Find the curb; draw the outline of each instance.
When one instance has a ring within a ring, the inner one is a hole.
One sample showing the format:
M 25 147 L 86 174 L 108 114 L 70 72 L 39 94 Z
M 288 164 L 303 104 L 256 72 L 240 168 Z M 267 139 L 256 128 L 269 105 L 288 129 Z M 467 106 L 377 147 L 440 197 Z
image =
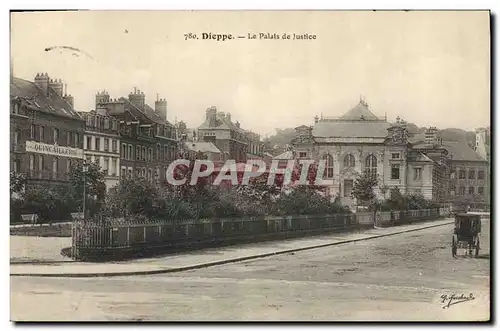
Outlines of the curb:
M 148 275 L 172 273 L 204 268 L 214 266 L 232 263 L 278 255 L 307 250 L 332 246 L 348 243 L 363 241 L 405 233 L 417 231 L 452 224 L 455 222 L 453 220 L 445 223 L 426 226 L 387 234 L 373 235 L 368 237 L 323 244 L 304 247 L 254 255 L 235 258 L 180 267 L 165 269 L 161 269 L 141 271 L 99 273 L 73 274 L 69 273 L 65 274 L 61 273 L 55 274 L 45 273 L 47 274 L 40 274 L 20 273 L 10 274 L 10 276 L 23 277 L 50 277 L 73 278 L 87 278 L 106 277 L 129 276 Z

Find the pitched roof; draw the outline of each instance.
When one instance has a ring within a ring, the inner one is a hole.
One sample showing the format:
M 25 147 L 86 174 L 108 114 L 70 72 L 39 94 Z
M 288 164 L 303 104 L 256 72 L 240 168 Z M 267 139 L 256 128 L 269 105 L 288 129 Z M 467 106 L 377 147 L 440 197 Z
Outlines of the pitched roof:
M 417 153 L 410 153 L 408 160 L 408 161 L 413 162 L 427 162 L 434 163 L 432 162 L 434 161 L 424 154 L 419 152 L 415 152 Z
M 340 137 L 359 138 L 363 137 L 380 138 L 385 138 L 388 134 L 387 129 L 391 126 L 388 122 L 382 121 L 362 121 L 321 121 L 315 124 L 312 133 L 314 137 Z
M 485 162 L 487 161 L 477 153 L 465 142 L 447 141 L 443 141 L 443 147 L 447 149 L 449 153 L 453 160 L 460 161 L 481 161 Z
M 184 143 L 186 147 L 187 148 L 192 151 L 206 153 L 206 152 L 215 153 L 220 153 L 220 151 L 213 143 L 209 142 L 186 142 Z
M 342 120 L 379 120 L 379 118 L 372 113 L 368 108 L 366 104 L 361 101 L 358 104 L 342 116 L 339 118 Z
M 10 95 L 14 98 L 19 98 L 25 102 L 30 109 L 47 112 L 59 116 L 68 117 L 81 120 L 83 119 L 81 117 L 67 101 L 56 93 L 52 88 L 48 87 L 50 92 L 49 95 L 45 93 L 33 82 L 16 77 L 12 77 L 10 85 Z
M 281 154 L 273 157 L 273 159 L 280 160 L 290 160 L 294 159 L 294 155 L 293 151 L 289 150 Z

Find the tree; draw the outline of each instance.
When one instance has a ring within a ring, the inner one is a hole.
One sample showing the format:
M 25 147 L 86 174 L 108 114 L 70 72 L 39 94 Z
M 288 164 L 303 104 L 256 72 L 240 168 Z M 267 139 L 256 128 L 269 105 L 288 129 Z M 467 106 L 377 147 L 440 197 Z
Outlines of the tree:
M 155 202 L 158 196 L 158 189 L 148 181 L 144 179 L 124 178 L 120 182 L 106 198 L 105 205 L 102 214 L 107 217 L 125 217 L 133 215 L 142 215 L 151 216 L 155 214 Z
M 10 191 L 11 197 L 13 196 L 17 196 L 24 190 L 26 182 L 26 178 L 25 174 L 13 172 L 11 172 L 10 175 Z
M 77 206 L 76 210 L 83 208 L 84 185 L 85 185 L 86 209 L 90 216 L 94 215 L 99 212 L 105 199 L 106 189 L 105 178 L 104 180 L 105 173 L 97 163 L 91 163 L 84 161 L 78 161 L 72 168 L 69 175 L 70 179 L 70 185 L 71 189 L 70 194 L 73 200 Z M 84 173 L 83 169 L 85 165 L 87 168 Z
M 374 187 L 376 187 L 378 183 L 378 179 L 372 175 L 367 172 L 363 172 L 362 174 L 358 174 L 355 180 L 352 191 L 352 197 L 356 198 L 357 202 L 364 206 L 375 198 Z

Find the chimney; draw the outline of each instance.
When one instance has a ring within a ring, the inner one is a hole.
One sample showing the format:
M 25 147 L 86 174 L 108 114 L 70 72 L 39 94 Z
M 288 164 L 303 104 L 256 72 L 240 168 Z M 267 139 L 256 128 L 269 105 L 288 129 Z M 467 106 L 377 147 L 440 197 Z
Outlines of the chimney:
M 314 118 L 314 122 L 316 125 L 319 121 L 319 117 L 316 115 Z
M 67 101 L 71 106 L 71 108 L 74 108 L 74 99 L 72 95 L 71 94 L 69 95 L 64 95 L 63 99 Z
M 138 109 L 143 110 L 145 105 L 145 97 L 144 92 L 142 92 L 139 90 L 135 88 L 134 87 L 134 92 L 129 94 L 129 100 L 132 104 L 138 108 Z
M 216 125 L 217 108 L 214 106 L 213 106 L 209 108 L 207 108 L 206 113 L 206 121 L 210 122 L 209 123 L 209 126 L 216 126 Z
M 236 127 L 239 128 L 240 128 L 240 123 L 238 120 L 235 124 Z
M 63 97 L 63 83 L 61 79 L 50 79 L 49 84 L 48 86 L 58 95 L 61 97 Z
M 229 113 L 226 114 L 226 119 L 229 121 L 231 121 L 231 114 Z
M 225 118 L 225 112 L 219 112 L 219 116 L 222 118 Z
M 98 92 L 96 95 L 95 100 L 96 106 L 95 108 L 97 109 L 99 105 L 103 105 L 110 102 L 110 97 L 107 91 L 103 90 L 102 92 Z
M 47 73 L 37 73 L 37 74 L 34 80 L 35 85 L 42 91 L 44 95 L 47 95 L 49 83 L 50 78 L 49 77 Z
M 166 121 L 167 119 L 167 103 L 166 99 L 158 99 L 158 97 L 157 96 L 157 101 L 155 101 L 155 112 L 156 112 L 161 116 L 163 117 L 163 115 Z
M 437 134 L 437 128 L 435 127 L 429 127 L 425 132 L 425 143 L 427 144 L 431 144 L 433 145 L 438 143 Z

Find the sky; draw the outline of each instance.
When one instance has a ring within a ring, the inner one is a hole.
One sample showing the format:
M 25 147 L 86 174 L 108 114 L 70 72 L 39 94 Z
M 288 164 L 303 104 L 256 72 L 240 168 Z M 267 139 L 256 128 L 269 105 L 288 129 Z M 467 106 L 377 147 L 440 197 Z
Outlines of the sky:
M 183 120 L 192 128 L 199 126 L 205 119 L 205 111 L 210 105 L 231 114 L 233 121 L 239 121 L 242 128 L 254 131 L 264 136 L 273 134 L 276 128 L 286 128 L 313 124 L 315 115 L 340 116 L 356 105 L 361 95 L 376 115 L 393 120 L 398 116 L 419 126 L 432 126 L 470 130 L 490 125 L 490 41 L 489 12 L 411 11 L 252 11 L 83 11 L 79 12 L 24 12 L 11 14 L 11 65 L 15 76 L 32 81 L 38 72 L 48 73 L 51 78 L 62 79 L 67 85 L 67 91 L 74 96 L 76 110 L 87 111 L 95 108 L 95 94 L 105 89 L 112 98 L 125 97 L 136 88 L 145 93 L 147 103 L 153 106 L 158 95 L 168 101 L 168 121 Z M 316 40 L 257 39 L 239 38 L 224 41 L 202 40 L 202 33 L 242 35 L 265 33 L 275 34 L 314 34 Z M 45 51 L 50 46 L 68 46 L 77 48 L 83 52 L 57 49 Z M 184 39 L 187 33 L 195 34 L 199 39 Z

